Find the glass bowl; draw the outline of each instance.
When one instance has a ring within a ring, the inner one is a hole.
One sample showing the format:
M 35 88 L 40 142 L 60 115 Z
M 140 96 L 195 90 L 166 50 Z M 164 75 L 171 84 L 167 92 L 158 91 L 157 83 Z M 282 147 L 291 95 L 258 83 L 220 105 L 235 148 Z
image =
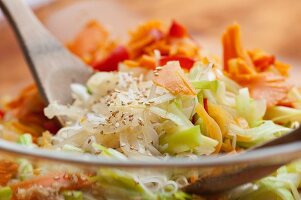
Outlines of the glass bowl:
M 300 14 L 301 2 L 295 1 L 289 4 L 279 1 L 275 4 L 259 1 L 247 1 L 242 4 L 240 0 L 220 1 L 199 1 L 195 0 L 190 2 L 178 0 L 174 1 L 163 1 L 155 0 L 151 3 L 137 0 L 114 1 L 80 0 L 75 1 L 69 0 L 54 1 L 37 9 L 36 13 L 48 29 L 60 40 L 65 43 L 71 40 L 84 24 L 91 19 L 97 19 L 108 28 L 114 37 L 125 38 L 128 31 L 139 23 L 149 19 L 159 19 L 167 23 L 175 19 L 186 25 L 193 35 L 205 49 L 217 54 L 221 54 L 220 36 L 225 27 L 235 21 L 241 25 L 246 46 L 253 48 L 259 47 L 273 53 L 294 66 L 292 70 L 291 82 L 300 84 L 299 76 L 301 72 L 297 67 L 300 62 L 301 50 L 301 43 L 296 42 L 301 36 L 301 28 L 295 25 Z M 267 167 L 280 166 L 301 157 L 301 142 L 296 142 L 289 144 L 257 150 L 236 156 L 214 156 L 200 157 L 195 160 L 180 158 L 173 158 L 165 160 L 131 160 L 123 161 L 103 159 L 90 155 L 80 155 L 25 147 L 0 140 L 0 155 L 1 159 L 15 160 L 21 158 L 26 158 L 35 163 L 43 163 L 53 167 L 54 172 L 62 167 L 73 168 L 81 168 L 89 171 L 93 171 L 103 168 L 113 168 L 138 172 L 139 171 L 151 173 L 162 171 L 178 173 L 192 173 L 196 171 L 205 171 L 216 169 L 226 170 L 232 167 L 240 167 L 248 165 L 263 169 Z M 0 42 L 0 95 L 15 95 L 20 88 L 33 81 L 28 70 L 16 41 L 6 22 L 2 20 L 0 26 L 0 38 L 4 38 Z M 287 34 L 288 27 L 295 29 L 290 31 L 289 38 Z

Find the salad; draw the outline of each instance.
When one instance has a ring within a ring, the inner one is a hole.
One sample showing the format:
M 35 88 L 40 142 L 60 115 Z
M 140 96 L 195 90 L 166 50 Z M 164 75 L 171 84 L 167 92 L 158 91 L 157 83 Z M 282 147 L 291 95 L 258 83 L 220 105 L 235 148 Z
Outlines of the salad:
M 133 159 L 167 159 L 173 157 L 187 157 L 187 159 L 200 159 L 204 156 L 222 154 L 236 154 L 254 146 L 278 137 L 289 132 L 298 127 L 301 120 L 301 90 L 295 85 L 288 84 L 290 66 L 278 60 L 275 56 L 260 49 L 246 50 L 242 43 L 240 28 L 238 24 L 229 25 L 222 36 L 223 60 L 207 52 L 194 40 L 185 27 L 175 20 L 168 26 L 159 21 L 150 21 L 140 25 L 129 33 L 129 38 L 125 43 L 112 38 L 105 28 L 95 21 L 90 21 L 74 40 L 67 44 L 68 48 L 96 71 L 85 84 L 74 83 L 70 85 L 74 102 L 67 106 L 55 101 L 46 106 L 34 85 L 27 87 L 14 99 L 2 98 L 0 106 L 0 139 L 18 143 L 29 148 L 44 148 L 59 152 L 69 152 L 73 155 L 84 154 L 93 154 L 101 159 L 106 158 L 122 160 Z M 175 174 L 163 172 L 151 173 L 144 171 L 137 171 L 110 169 L 86 170 L 52 166 L 42 163 L 32 163 L 27 159 L 0 160 L 0 200 L 37 200 L 41 199 L 60 200 L 132 199 L 177 200 L 208 199 L 208 198 L 185 193 L 180 189 L 191 183 L 195 182 L 200 174 L 193 172 L 187 172 Z M 267 199 L 296 200 L 301 199 L 298 189 L 301 189 L 301 162 L 297 161 L 279 169 L 273 174 L 255 182 L 218 196 L 214 199 L 235 199 L 239 200 L 258 199 Z M 55 117 L 63 119 L 65 123 L 62 128 Z

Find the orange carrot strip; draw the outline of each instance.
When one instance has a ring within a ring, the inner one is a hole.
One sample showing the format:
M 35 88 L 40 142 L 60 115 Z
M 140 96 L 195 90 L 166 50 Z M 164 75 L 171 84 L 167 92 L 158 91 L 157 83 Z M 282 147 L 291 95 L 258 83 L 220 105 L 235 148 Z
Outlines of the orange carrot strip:
M 166 89 L 170 92 L 175 95 L 181 94 L 186 95 L 196 95 L 196 92 L 185 76 L 185 75 L 181 68 L 179 64 L 179 62 L 170 62 L 168 63 L 163 68 L 163 69 L 159 71 L 157 75 L 154 76 L 153 81 L 155 84 L 160 86 Z
M 75 190 L 89 187 L 90 183 L 86 177 L 87 176 L 75 174 L 70 174 L 63 172 L 57 172 L 59 173 L 54 173 L 39 177 L 12 184 L 10 186 L 14 192 L 13 191 L 14 195 L 18 189 L 28 189 L 33 186 L 38 186 L 46 188 L 51 187 L 54 185 L 58 186 L 60 191 L 65 190 Z
M 251 60 L 251 59 L 247 53 L 243 48 L 241 40 L 240 32 L 240 28 L 238 24 L 235 24 L 227 28 L 226 32 L 223 34 L 222 39 L 223 46 L 224 62 L 224 70 L 227 71 L 228 71 L 228 61 L 233 58 L 240 58 L 244 60 L 245 60 L 246 64 L 251 67 L 254 68 L 254 66 Z
M 209 137 L 214 139 L 218 141 L 218 145 L 216 147 L 215 153 L 218 153 L 220 150 L 223 142 L 223 138 L 221 130 L 219 126 L 214 119 L 210 117 L 204 108 L 204 107 L 199 104 L 196 107 L 196 112 L 199 116 L 204 121 L 205 127 L 204 134 L 205 134 Z
M 16 163 L 9 161 L 5 160 L 1 160 L 0 163 L 0 186 L 5 186 L 10 179 L 16 174 L 17 174 L 18 170 L 18 165 Z
M 93 20 L 92 19 L 85 27 L 77 36 L 74 41 L 69 44 L 68 46 L 71 51 L 75 54 L 83 58 L 87 58 L 87 56 L 92 56 L 93 53 L 97 50 L 100 45 L 107 41 L 108 37 L 108 33 L 97 21 Z
M 272 106 L 276 105 L 284 100 L 287 96 L 290 86 L 286 83 L 284 78 L 282 76 L 276 75 L 272 73 L 265 72 L 254 76 L 250 76 L 248 79 L 242 80 L 239 82 L 241 85 L 249 88 L 251 96 L 256 99 L 264 99 L 268 102 L 267 103 L 268 106 Z

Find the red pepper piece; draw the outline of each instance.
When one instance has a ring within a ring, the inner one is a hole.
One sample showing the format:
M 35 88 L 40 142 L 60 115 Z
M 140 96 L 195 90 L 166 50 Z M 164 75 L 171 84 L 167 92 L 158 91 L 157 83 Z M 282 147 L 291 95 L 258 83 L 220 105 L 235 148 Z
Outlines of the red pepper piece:
M 159 63 L 161 67 L 162 66 L 165 65 L 167 62 L 172 61 L 179 61 L 181 67 L 185 69 L 191 69 L 195 61 L 191 58 L 183 56 L 169 56 L 161 58 Z
M 261 71 L 262 71 L 266 70 L 269 66 L 274 64 L 275 62 L 275 56 L 271 55 L 272 56 L 264 56 L 260 58 L 253 61 L 253 62 L 256 67 L 257 68 Z
M 170 29 L 169 30 L 169 36 L 177 38 L 182 38 L 188 35 L 186 28 L 174 20 L 171 25 Z
M 4 111 L 0 109 L 0 120 L 4 118 L 5 114 L 5 112 Z
M 93 68 L 94 69 L 98 71 L 116 71 L 118 68 L 118 64 L 123 61 L 127 59 L 129 59 L 129 54 L 127 49 L 123 46 L 118 46 L 105 58 L 99 61 L 97 61 L 91 64 Z

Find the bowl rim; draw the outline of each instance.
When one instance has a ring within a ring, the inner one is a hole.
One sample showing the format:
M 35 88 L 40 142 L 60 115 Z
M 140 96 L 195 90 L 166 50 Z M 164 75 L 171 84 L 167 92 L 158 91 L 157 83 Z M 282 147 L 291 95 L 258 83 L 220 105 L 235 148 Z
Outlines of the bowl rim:
M 283 165 L 296 159 L 301 158 L 301 141 L 294 142 L 292 143 L 254 150 L 232 156 L 227 155 L 205 156 L 201 156 L 196 159 L 186 158 L 177 158 L 173 157 L 166 159 L 151 158 L 145 159 L 135 159 L 121 160 L 105 158 L 100 158 L 95 155 L 87 154 L 72 153 L 45 149 L 32 147 L 28 147 L 17 144 L 0 139 L 0 155 L 13 156 L 14 158 L 20 156 L 30 159 L 62 163 L 67 164 L 86 166 L 121 168 L 170 168 L 174 167 L 179 168 L 203 168 L 214 167 L 249 164 L 250 165 L 260 165 L 264 166 L 279 165 Z

